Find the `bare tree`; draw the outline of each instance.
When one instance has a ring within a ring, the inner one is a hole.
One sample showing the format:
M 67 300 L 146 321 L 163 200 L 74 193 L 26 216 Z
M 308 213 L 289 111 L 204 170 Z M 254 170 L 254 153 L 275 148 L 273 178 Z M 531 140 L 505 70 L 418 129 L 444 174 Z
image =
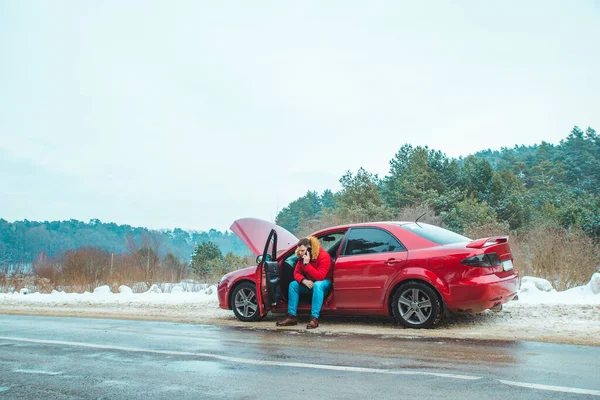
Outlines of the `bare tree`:
M 78 287 L 81 290 L 91 290 L 103 284 L 107 283 L 110 266 L 110 252 L 93 247 L 89 247 L 68 252 L 64 256 L 62 264 L 62 280 L 65 285 Z

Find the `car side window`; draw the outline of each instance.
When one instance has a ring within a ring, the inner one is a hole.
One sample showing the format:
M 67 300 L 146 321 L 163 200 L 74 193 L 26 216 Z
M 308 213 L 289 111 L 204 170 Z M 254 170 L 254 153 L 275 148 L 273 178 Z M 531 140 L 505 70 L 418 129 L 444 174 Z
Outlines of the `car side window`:
M 381 229 L 371 228 L 354 228 L 348 233 L 344 250 L 343 255 L 354 255 L 380 253 L 406 251 L 406 248 L 394 237 L 389 233 Z

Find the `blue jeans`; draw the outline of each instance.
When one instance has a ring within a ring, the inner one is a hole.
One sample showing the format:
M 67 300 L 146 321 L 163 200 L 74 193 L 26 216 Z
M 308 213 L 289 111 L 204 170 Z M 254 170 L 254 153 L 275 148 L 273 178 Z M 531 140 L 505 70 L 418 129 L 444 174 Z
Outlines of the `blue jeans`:
M 288 293 L 288 314 L 296 316 L 299 300 L 300 293 L 312 293 L 312 301 L 311 316 L 318 319 L 320 315 L 320 312 L 325 296 L 330 289 L 332 284 L 330 280 L 316 281 L 315 282 L 312 290 L 294 280 L 290 283 Z

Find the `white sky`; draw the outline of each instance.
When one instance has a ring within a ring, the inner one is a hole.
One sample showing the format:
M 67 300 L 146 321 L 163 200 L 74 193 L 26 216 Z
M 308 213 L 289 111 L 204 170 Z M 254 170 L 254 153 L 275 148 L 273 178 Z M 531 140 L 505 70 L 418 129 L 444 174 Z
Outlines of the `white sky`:
M 309 190 L 339 189 L 338 180 L 344 172 L 362 167 L 381 176 L 388 174 L 390 160 L 403 144 L 427 145 L 454 158 L 484 149 L 558 141 L 567 136 L 573 125 L 600 128 L 600 1 L 400 2 L 320 2 L 82 1 L 40 1 L 0 0 L 0 218 L 37 220 L 92 219 L 153 228 L 226 229 L 234 219 L 250 216 L 273 220 L 280 209 Z

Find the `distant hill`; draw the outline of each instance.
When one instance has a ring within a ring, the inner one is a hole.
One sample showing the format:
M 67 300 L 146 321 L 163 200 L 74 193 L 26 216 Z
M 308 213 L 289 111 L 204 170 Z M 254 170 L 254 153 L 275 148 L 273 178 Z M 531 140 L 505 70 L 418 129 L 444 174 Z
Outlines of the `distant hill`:
M 192 253 L 197 244 L 209 241 L 216 243 L 224 254 L 231 252 L 240 255 L 245 255 L 251 253 L 239 238 L 230 232 L 222 232 L 212 229 L 207 232 L 187 231 L 177 228 L 173 230 L 150 230 L 146 228 L 110 223 L 104 223 L 96 219 L 90 220 L 88 223 L 72 219 L 67 221 L 49 221 L 39 222 L 26 220 L 22 221 L 10 222 L 0 218 L 0 265 L 23 264 L 30 264 L 41 251 L 49 257 L 59 256 L 67 251 L 85 247 L 97 247 L 118 254 L 127 253 L 142 247 L 150 247 L 155 249 L 161 257 L 171 252 L 182 261 L 189 261 Z

